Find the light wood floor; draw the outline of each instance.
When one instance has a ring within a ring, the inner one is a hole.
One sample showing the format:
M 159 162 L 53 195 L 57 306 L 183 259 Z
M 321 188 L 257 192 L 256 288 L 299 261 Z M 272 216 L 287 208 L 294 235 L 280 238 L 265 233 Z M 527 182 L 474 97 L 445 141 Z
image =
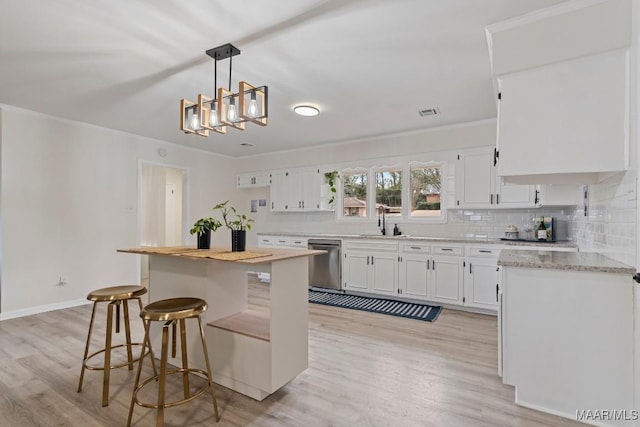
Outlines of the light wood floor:
M 219 386 L 217 395 L 221 413 L 220 426 L 567 426 L 577 423 L 514 405 L 514 388 L 502 384 L 497 375 L 496 317 L 447 310 L 443 311 L 437 321 L 432 323 L 310 304 L 309 368 L 290 383 L 261 403 Z M 0 322 L 0 426 L 123 426 L 126 422 L 135 372 L 122 368 L 112 373 L 110 406 L 101 408 L 101 371 L 87 371 L 82 393 L 76 392 L 90 312 L 90 305 Z M 215 425 L 211 400 L 203 396 L 192 403 L 166 410 L 166 425 L 181 426 Z M 133 416 L 135 426 L 155 426 L 155 411 L 137 406 Z M 254 307 L 266 307 L 267 285 L 252 282 L 250 304 Z M 100 347 L 104 331 L 104 326 L 96 328 L 94 343 Z M 135 337 L 141 337 L 141 325 L 135 322 Z M 104 316 L 97 317 L 98 325 L 104 325 Z M 132 319 L 137 320 L 137 309 L 132 309 Z

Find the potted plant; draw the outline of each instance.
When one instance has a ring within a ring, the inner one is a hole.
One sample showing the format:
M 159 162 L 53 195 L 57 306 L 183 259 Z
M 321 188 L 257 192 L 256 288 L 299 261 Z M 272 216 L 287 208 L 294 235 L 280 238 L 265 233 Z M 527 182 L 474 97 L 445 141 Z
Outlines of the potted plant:
M 329 186 L 329 189 L 331 193 L 330 197 L 328 201 L 329 205 L 333 204 L 335 200 L 335 196 L 337 191 L 336 184 L 337 180 L 339 177 L 339 172 L 336 170 L 332 170 L 334 171 L 326 172 L 324 174 L 326 181 Z
M 244 214 L 239 214 L 234 206 L 228 206 L 229 200 L 228 200 L 213 207 L 213 210 L 219 210 L 221 214 L 224 224 L 231 232 L 232 251 L 244 251 L 246 246 L 246 230 L 251 229 L 251 225 L 254 221 L 253 219 L 249 218 Z
M 210 249 L 210 244 L 211 232 L 214 232 L 223 225 L 216 219 L 210 217 L 208 218 L 204 218 L 198 219 L 190 230 L 190 235 L 197 234 L 197 245 L 198 249 Z

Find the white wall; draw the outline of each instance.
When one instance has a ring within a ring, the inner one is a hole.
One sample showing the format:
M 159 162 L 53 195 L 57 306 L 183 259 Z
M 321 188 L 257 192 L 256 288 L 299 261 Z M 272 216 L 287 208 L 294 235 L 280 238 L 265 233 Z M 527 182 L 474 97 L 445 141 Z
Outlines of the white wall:
M 413 160 L 426 161 L 449 161 L 449 175 L 453 175 L 456 156 L 459 149 L 496 145 L 496 123 L 494 119 L 457 126 L 451 126 L 423 131 L 328 146 L 276 153 L 237 159 L 238 173 L 291 167 L 321 165 L 331 169 L 380 166 Z M 277 232 L 288 231 L 307 232 L 378 233 L 376 219 L 356 223 L 349 221 L 336 221 L 333 213 L 270 213 L 268 202 L 266 207 L 259 208 L 257 213 L 251 215 L 256 221 L 254 228 L 248 235 L 248 244 L 257 244 L 257 232 Z M 503 234 L 505 224 L 512 220 L 513 213 L 498 212 L 492 213 L 473 213 L 458 210 L 450 211 L 449 220 L 446 224 L 430 224 L 398 221 L 401 231 L 406 234 L 441 236 L 466 236 L 474 233 L 481 237 L 498 237 Z M 251 199 L 269 199 L 269 188 L 237 190 L 237 205 L 248 212 Z M 544 215 L 557 215 L 556 211 L 547 211 Z M 388 230 L 392 230 L 394 221 L 387 226 Z M 491 222 L 500 224 L 498 229 Z M 477 217 L 484 221 L 474 221 Z
M 195 244 L 195 237 L 188 234 L 189 225 L 201 216 L 210 216 L 213 204 L 233 196 L 235 170 L 228 158 L 159 141 L 85 124 L 63 120 L 3 105 L 1 135 L 1 200 L 2 258 L 0 311 L 2 318 L 68 305 L 84 298 L 93 288 L 137 282 L 137 255 L 116 253 L 116 249 L 137 246 L 138 242 L 138 170 L 140 160 L 188 169 L 186 235 L 188 243 Z M 216 233 L 213 243 L 228 243 L 228 236 Z M 158 155 L 158 148 L 164 148 L 168 153 L 165 158 Z M 69 280 L 64 286 L 58 284 L 61 275 Z

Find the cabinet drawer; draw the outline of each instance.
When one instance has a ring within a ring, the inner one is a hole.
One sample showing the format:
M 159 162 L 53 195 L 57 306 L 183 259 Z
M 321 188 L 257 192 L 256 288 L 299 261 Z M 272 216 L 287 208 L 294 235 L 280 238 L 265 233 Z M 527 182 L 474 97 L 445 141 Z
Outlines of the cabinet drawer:
M 405 253 L 413 253 L 430 254 L 431 252 L 431 247 L 430 245 L 418 244 L 403 244 L 402 247 L 402 251 Z
M 497 258 L 500 253 L 500 249 L 496 247 L 467 247 L 467 256 L 472 257 L 482 257 Z
M 293 238 L 291 239 L 290 240 L 290 245 L 291 247 L 302 248 L 307 248 L 308 241 L 306 240 L 308 239 Z
M 432 250 L 433 254 L 444 255 L 455 255 L 459 256 L 463 255 L 463 246 L 445 245 L 433 245 Z
M 271 236 L 259 236 L 258 239 L 258 243 L 259 247 L 266 247 L 275 246 L 275 237 Z
M 378 251 L 389 251 L 398 252 L 398 244 L 393 242 L 386 242 L 367 240 L 363 240 L 361 241 L 345 241 L 344 246 L 346 250 L 352 250 L 369 251 L 373 250 Z
M 274 244 L 277 246 L 290 246 L 291 242 L 291 239 L 283 237 L 278 237 L 274 238 Z

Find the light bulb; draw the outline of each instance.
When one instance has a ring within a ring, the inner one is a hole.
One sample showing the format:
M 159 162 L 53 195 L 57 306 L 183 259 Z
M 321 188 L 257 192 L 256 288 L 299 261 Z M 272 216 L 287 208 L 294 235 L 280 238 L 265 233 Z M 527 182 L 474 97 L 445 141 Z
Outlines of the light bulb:
M 256 117 L 258 112 L 258 108 L 257 101 L 256 99 L 251 99 L 249 103 L 248 110 L 248 115 L 251 117 Z
M 194 113 L 191 118 L 190 122 L 190 126 L 192 130 L 199 130 L 200 125 L 198 115 Z
M 237 120 L 238 116 L 235 104 L 234 102 L 233 102 L 229 104 L 227 114 L 227 121 L 231 122 L 235 122 Z
M 218 118 L 217 111 L 216 109 L 212 109 L 211 111 L 210 109 L 209 119 L 209 123 L 211 127 L 214 127 L 218 125 Z

